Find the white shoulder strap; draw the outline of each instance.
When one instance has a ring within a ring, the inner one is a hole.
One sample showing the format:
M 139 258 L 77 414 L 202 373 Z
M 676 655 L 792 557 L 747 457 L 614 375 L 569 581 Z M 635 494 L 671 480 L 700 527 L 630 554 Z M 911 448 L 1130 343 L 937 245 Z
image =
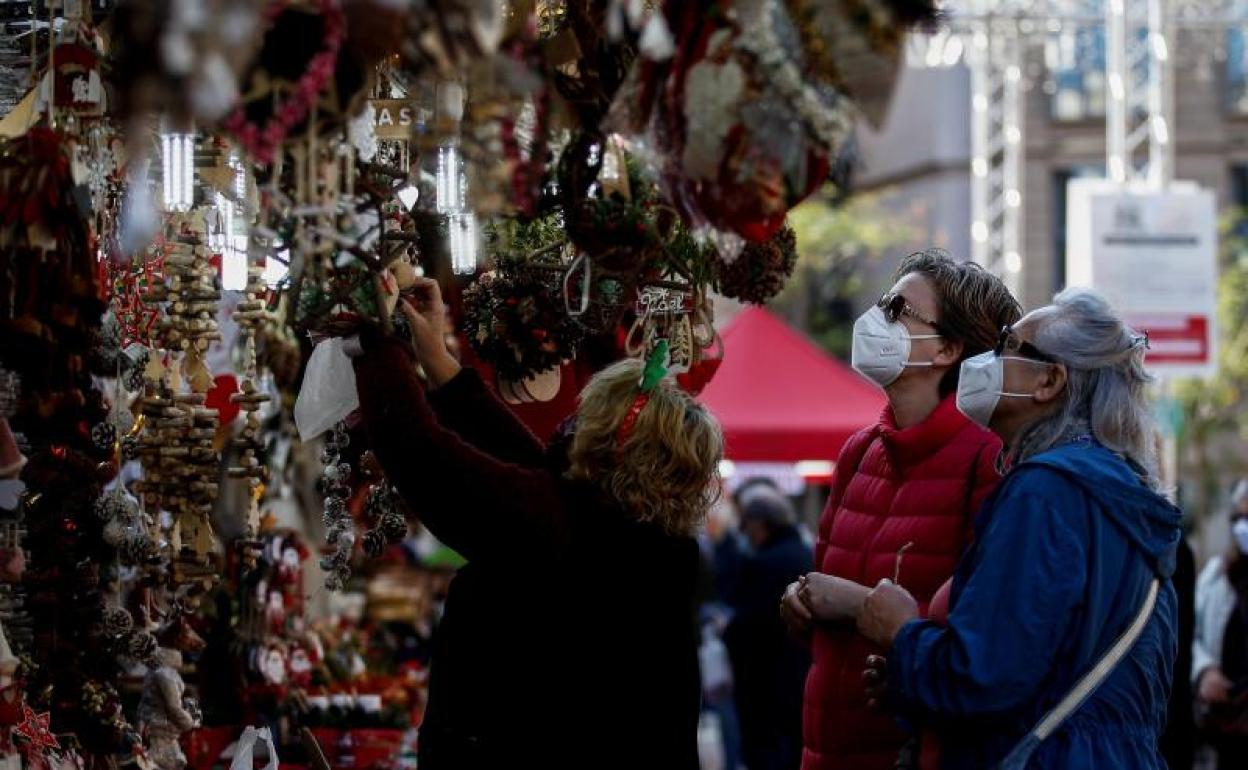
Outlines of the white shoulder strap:
M 1082 677 L 1071 690 L 1033 729 L 998 767 L 1002 768 L 1025 768 L 1028 757 L 1038 746 L 1058 729 L 1085 701 L 1108 676 L 1129 651 L 1142 633 L 1152 614 L 1160 588 L 1160 579 L 1154 577 L 1145 599 L 1136 615 L 1128 627 L 1091 670 Z

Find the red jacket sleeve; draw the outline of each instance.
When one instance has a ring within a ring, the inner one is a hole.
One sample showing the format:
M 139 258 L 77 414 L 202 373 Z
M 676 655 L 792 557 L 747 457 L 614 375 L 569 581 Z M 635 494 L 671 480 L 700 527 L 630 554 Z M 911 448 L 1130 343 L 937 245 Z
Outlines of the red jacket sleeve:
M 393 484 L 434 535 L 470 560 L 494 548 L 515 549 L 517 540 L 528 543 L 552 543 L 566 536 L 564 508 L 557 480 L 545 468 L 530 468 L 506 462 L 473 446 L 438 421 L 427 400 L 410 354 L 398 340 L 383 339 L 354 361 L 361 413 L 374 452 Z M 516 431 L 515 418 L 505 410 L 480 412 L 478 431 Z

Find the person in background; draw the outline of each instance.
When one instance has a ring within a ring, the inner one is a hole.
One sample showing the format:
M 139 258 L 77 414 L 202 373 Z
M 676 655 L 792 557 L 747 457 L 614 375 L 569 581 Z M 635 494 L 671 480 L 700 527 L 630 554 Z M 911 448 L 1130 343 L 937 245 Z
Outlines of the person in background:
M 961 362 L 992 347 L 1002 327 L 1018 321 L 1022 310 L 1001 280 L 974 264 L 956 262 L 936 249 L 909 256 L 898 269 L 895 284 L 854 326 L 853 366 L 887 392 L 888 404 L 879 421 L 852 437 L 840 452 L 833 487 L 820 523 L 812 574 L 788 586 L 781 602 L 781 612 L 794 633 L 812 636 L 813 663 L 807 680 L 804 703 L 803 770 L 890 770 L 910 737 L 890 716 L 868 707 L 861 674 L 861 662 L 882 650 L 856 634 L 850 621 L 871 587 L 884 577 L 897 578 L 917 597 L 923 614 L 947 604 L 947 589 L 938 595 L 968 544 L 975 513 L 999 479 L 994 462 L 1001 449 L 999 439 L 958 412 L 955 400 Z
M 1231 498 L 1231 544 L 1225 555 L 1212 557 L 1201 572 L 1196 587 L 1195 630 L 1192 648 L 1192 680 L 1195 686 L 1198 707 L 1204 712 L 1204 731 L 1216 751 L 1220 770 L 1248 767 L 1248 698 L 1245 691 L 1248 686 L 1248 479 L 1241 479 L 1233 488 Z
M 775 602 L 789 584 L 807 571 L 814 555 L 797 528 L 797 514 L 791 502 L 772 483 L 755 481 L 738 490 L 737 502 L 742 530 L 750 545 L 732 603 L 733 613 L 725 637 L 732 660 L 745 763 L 749 770 L 798 770 L 802 746 L 801 717 L 803 688 L 811 657 L 804 644 L 790 636 L 775 609 Z
M 704 530 L 699 534 L 698 541 L 702 552 L 703 574 L 699 618 L 703 635 L 698 654 L 702 677 L 703 715 L 713 714 L 719 731 L 719 753 L 714 754 L 722 763 L 723 770 L 738 770 L 743 765 L 739 720 L 737 716 L 731 663 L 723 637 L 732 616 L 731 601 L 739 581 L 745 550 L 738 528 L 738 520 L 732 496 L 722 493 L 710 510 Z M 704 757 L 704 767 L 711 763 Z
M 539 443 L 472 370 L 462 368 L 446 348 L 444 307 L 437 283 L 419 278 L 400 306 L 413 332 L 414 346 L 367 326 L 352 347 L 361 414 L 372 449 L 390 481 L 431 532 L 468 561 L 453 579 L 432 656 L 428 710 L 420 734 L 419 760 L 422 770 L 480 770 L 509 767 L 695 770 L 699 764 L 697 746 L 700 692 L 696 611 L 698 547 L 694 537 L 714 499 L 724 440 L 715 418 L 651 362 L 621 361 L 598 373 L 583 390 L 567 452 Z M 418 363 L 429 379 L 429 393 L 416 374 Z
M 1193 698 L 1192 671 L 1195 613 L 1196 574 L 1194 553 L 1185 536 L 1179 541 L 1176 557 L 1176 566 L 1172 581 L 1178 598 L 1178 647 L 1166 726 L 1161 738 L 1161 751 L 1170 770 L 1191 770 L 1195 761 L 1196 739 L 1196 727 L 1193 715 Z
M 956 571 L 946 624 L 923 619 L 916 599 L 892 580 L 882 580 L 863 601 L 856 623 L 861 634 L 887 650 L 887 659 L 873 657 L 866 672 L 872 697 L 906 720 L 935 730 L 943 770 L 1026 767 L 1032 770 L 1165 769 L 1158 742 L 1165 723 L 1177 644 L 1177 598 L 1172 583 L 1182 514 L 1158 490 L 1144 357 L 1148 339 L 1127 327 L 1103 298 L 1087 289 L 1070 289 L 1002 333 L 995 349 L 964 363 L 957 401 L 962 412 L 1002 437 L 1007 475 L 980 512 L 973 544 Z M 1093 671 L 1107 674 L 1078 700 L 1076 684 Z

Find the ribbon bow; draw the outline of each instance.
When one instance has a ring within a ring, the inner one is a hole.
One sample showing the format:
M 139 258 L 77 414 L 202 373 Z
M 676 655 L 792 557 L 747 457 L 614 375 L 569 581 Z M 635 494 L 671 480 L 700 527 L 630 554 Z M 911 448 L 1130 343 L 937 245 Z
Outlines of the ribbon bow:
M 621 447 L 631 438 L 640 414 L 648 402 L 651 394 L 668 373 L 667 365 L 669 344 L 667 340 L 661 339 L 656 344 L 645 364 L 638 385 L 640 391 L 622 421 L 617 436 L 617 442 Z

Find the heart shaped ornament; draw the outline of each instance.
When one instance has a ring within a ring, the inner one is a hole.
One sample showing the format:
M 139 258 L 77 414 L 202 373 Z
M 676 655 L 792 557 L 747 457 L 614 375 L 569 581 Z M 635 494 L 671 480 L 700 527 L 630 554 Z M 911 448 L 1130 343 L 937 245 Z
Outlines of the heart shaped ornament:
M 243 101 L 223 122 L 223 127 L 235 136 L 256 162 L 262 165 L 270 164 L 293 129 L 304 123 L 313 110 L 332 87 L 340 52 L 346 36 L 345 16 L 338 0 L 317 0 L 314 7 L 305 9 L 286 1 L 273 3 L 266 9 L 264 21 L 267 27 L 264 47 L 248 81 L 249 91 L 244 94 Z M 276 52 L 293 33 L 286 27 L 298 24 L 299 15 L 312 15 L 320 21 L 321 39 L 319 49 L 309 60 L 305 69 L 292 84 L 282 74 L 269 72 L 270 58 L 281 58 Z M 248 116 L 248 105 L 273 105 L 261 127 Z

